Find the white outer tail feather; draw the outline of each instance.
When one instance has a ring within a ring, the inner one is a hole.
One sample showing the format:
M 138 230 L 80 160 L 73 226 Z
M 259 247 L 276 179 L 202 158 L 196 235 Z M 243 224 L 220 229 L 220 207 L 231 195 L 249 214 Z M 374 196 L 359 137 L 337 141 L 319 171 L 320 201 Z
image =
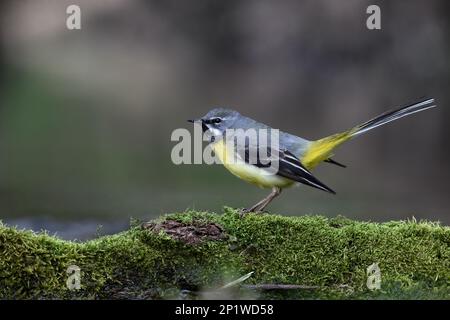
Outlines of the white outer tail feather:
M 397 110 L 389 111 L 378 116 L 362 124 L 358 125 L 355 129 L 354 133 L 352 133 L 352 138 L 360 135 L 375 128 L 396 120 L 409 115 L 422 111 L 436 107 L 437 106 L 433 104 L 435 99 L 430 99 L 424 100 L 414 104 L 401 108 Z

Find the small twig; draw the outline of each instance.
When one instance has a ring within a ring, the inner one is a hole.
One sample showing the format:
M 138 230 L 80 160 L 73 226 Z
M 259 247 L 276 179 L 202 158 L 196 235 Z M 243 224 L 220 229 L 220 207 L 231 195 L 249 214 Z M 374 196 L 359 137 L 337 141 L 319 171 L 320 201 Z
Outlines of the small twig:
M 244 281 L 250 277 L 254 272 L 253 271 L 231 282 L 226 284 L 219 289 L 225 289 L 236 285 Z

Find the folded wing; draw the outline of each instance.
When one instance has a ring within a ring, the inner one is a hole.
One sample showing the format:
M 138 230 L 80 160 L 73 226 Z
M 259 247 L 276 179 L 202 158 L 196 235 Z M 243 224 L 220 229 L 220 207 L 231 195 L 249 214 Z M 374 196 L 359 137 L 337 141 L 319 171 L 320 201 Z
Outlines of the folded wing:
M 268 168 L 272 166 L 274 161 L 278 160 L 278 166 L 273 166 L 278 169 L 275 174 L 294 181 L 328 192 L 335 194 L 335 192 L 330 188 L 313 176 L 311 172 L 305 168 L 297 157 L 287 150 L 278 150 L 268 147 L 267 150 L 259 150 L 257 146 L 247 144 L 246 142 L 245 146 L 238 146 L 236 150 L 239 157 L 247 163 L 261 168 Z

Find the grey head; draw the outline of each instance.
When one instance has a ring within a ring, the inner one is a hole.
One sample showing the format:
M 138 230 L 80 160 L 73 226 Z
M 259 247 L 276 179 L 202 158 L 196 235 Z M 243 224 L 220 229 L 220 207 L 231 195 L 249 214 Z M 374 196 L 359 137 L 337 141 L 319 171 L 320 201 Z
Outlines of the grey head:
M 202 126 L 204 132 L 208 131 L 215 136 L 219 136 L 224 134 L 225 130 L 229 129 L 234 127 L 234 124 L 238 121 L 241 116 L 239 112 L 231 109 L 221 108 L 214 108 L 201 118 L 196 120 L 188 120 L 191 122 L 201 122 Z

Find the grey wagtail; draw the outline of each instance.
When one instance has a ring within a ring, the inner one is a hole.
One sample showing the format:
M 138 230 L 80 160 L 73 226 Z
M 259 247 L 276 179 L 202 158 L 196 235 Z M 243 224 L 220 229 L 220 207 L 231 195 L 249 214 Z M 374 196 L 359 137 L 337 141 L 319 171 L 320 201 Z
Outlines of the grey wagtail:
M 226 168 L 233 174 L 242 179 L 263 188 L 272 188 L 272 192 L 266 197 L 248 209 L 244 209 L 244 212 L 260 212 L 276 197 L 280 194 L 282 189 L 301 183 L 335 194 L 335 192 L 312 175 L 310 171 L 323 161 L 343 167 L 346 167 L 332 159 L 334 149 L 342 143 L 380 126 L 409 115 L 435 107 L 433 99 L 426 99 L 401 108 L 386 112 L 370 120 L 341 133 L 334 134 L 318 140 L 312 141 L 287 133 L 279 131 L 278 150 L 269 150 L 270 155 L 276 155 L 278 162 L 277 171 L 269 174 L 266 166 L 259 161 L 249 162 L 248 155 L 255 147 L 260 155 L 260 147 L 258 143 L 254 144 L 247 143 L 242 147 L 237 147 L 224 142 L 227 129 L 241 129 L 245 130 L 252 129 L 258 130 L 263 129 L 269 130 L 273 128 L 242 115 L 236 111 L 230 109 L 220 108 L 213 109 L 200 119 L 187 121 L 200 123 L 204 132 L 208 132 L 212 135 L 211 144 L 215 154 Z M 238 161 L 229 161 L 230 157 L 237 156 Z M 264 154 L 268 154 L 264 149 Z

